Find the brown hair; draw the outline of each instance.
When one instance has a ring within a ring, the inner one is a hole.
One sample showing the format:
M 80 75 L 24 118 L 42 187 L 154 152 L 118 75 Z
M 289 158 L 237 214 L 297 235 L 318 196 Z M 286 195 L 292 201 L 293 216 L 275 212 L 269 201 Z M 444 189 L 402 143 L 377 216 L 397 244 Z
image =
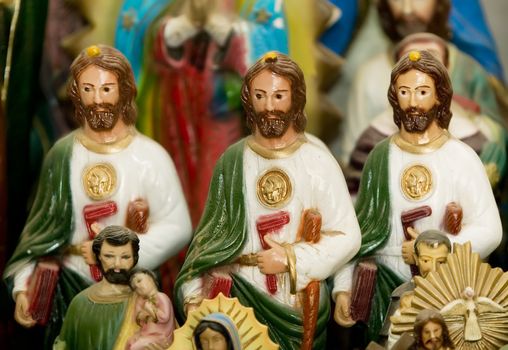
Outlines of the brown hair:
M 111 225 L 103 229 L 94 239 L 92 245 L 92 250 L 100 267 L 102 268 L 99 257 L 100 257 L 100 251 L 102 247 L 104 241 L 113 246 L 123 246 L 129 243 L 131 244 L 133 255 L 134 267 L 137 263 L 139 258 L 139 239 L 136 233 L 129 229 L 123 226 Z
M 428 322 L 432 322 L 438 324 L 442 327 L 442 333 L 443 341 L 442 345 L 444 348 L 455 349 L 455 346 L 453 342 L 450 337 L 448 328 L 442 315 L 438 311 L 425 309 L 420 311 L 415 320 L 414 327 L 414 334 L 416 341 L 416 349 L 424 348 L 421 334 L 424 327 Z
M 401 58 L 392 70 L 390 85 L 388 91 L 388 97 L 390 104 L 394 110 L 394 122 L 400 129 L 401 125 L 400 116 L 403 112 L 399 104 L 397 96 L 396 82 L 400 75 L 407 73 L 408 71 L 415 70 L 422 72 L 430 76 L 434 83 L 438 102 L 436 120 L 440 127 L 447 129 L 452 115 L 450 108 L 453 92 L 451 82 L 447 71 L 443 64 L 429 52 L 425 50 L 412 51 Z M 410 59 L 409 56 L 413 53 L 417 53 L 418 59 Z
M 430 22 L 427 27 L 427 31 L 437 35 L 446 40 L 450 40 L 451 36 L 451 31 L 448 23 L 448 19 L 451 7 L 450 0 L 436 0 L 434 13 Z M 393 42 L 397 42 L 402 39 L 395 26 L 396 20 L 393 15 L 387 0 L 377 0 L 377 8 L 381 25 L 385 33 Z
M 252 103 L 250 93 L 250 86 L 254 78 L 264 70 L 268 70 L 288 80 L 291 86 L 291 94 L 292 98 L 291 111 L 293 115 L 293 126 L 296 132 L 304 132 L 307 120 L 304 110 L 306 102 L 306 87 L 303 73 L 298 65 L 286 55 L 278 52 L 266 54 L 253 65 L 247 72 L 244 78 L 241 90 L 241 101 L 247 115 L 247 126 L 253 131 L 255 123 L 255 112 Z
M 118 79 L 120 99 L 118 103 L 121 105 L 120 111 L 125 124 L 130 125 L 135 123 L 137 116 L 137 112 L 135 102 L 137 92 L 135 80 L 131 66 L 125 56 L 118 50 L 112 47 L 104 45 L 99 45 L 86 48 L 78 55 L 71 65 L 70 70 L 71 79 L 67 87 L 67 92 L 75 106 L 77 122 L 83 127 L 85 120 L 84 111 L 79 92 L 78 81 L 80 75 L 83 70 L 92 65 L 97 66 L 105 70 L 113 72 Z
M 394 49 L 394 58 L 396 63 L 404 53 L 404 49 L 410 44 L 414 44 L 430 42 L 438 44 L 442 48 L 444 53 L 443 62 L 444 66 L 448 68 L 449 62 L 449 50 L 447 42 L 440 37 L 434 34 L 426 32 L 421 32 L 408 35 L 397 44 Z

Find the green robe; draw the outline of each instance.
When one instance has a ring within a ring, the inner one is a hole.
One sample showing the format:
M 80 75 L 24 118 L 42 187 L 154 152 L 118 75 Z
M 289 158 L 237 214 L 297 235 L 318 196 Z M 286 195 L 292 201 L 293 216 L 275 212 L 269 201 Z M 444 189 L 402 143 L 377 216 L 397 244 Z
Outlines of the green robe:
M 60 334 L 55 345 L 55 349 L 90 350 L 88 349 L 101 350 L 112 350 L 114 346 L 122 326 L 129 299 L 124 299 L 120 301 L 112 303 L 96 303 L 90 300 L 89 296 L 90 288 L 85 290 L 76 295 L 69 306 Z
M 388 178 L 389 152 L 391 136 L 379 143 L 370 154 L 363 170 L 358 197 L 355 207 L 357 217 L 362 235 L 362 243 L 357 258 L 365 258 L 371 256 L 386 244 L 391 232 L 391 208 Z M 370 340 L 376 340 L 382 327 L 389 304 L 392 291 L 404 281 L 385 265 L 377 263 L 378 269 L 375 291 L 368 326 L 368 335 Z
M 241 140 L 227 149 L 217 163 L 215 168 L 210 187 L 206 208 L 192 240 L 184 263 L 175 283 L 177 311 L 184 317 L 183 306 L 182 284 L 200 276 L 211 268 L 231 263 L 241 253 L 247 237 L 247 225 L 245 215 L 245 201 L 243 191 L 243 156 L 245 145 L 245 140 Z M 258 291 L 256 287 L 238 276 L 233 276 L 232 296 L 237 297 L 244 306 L 253 307 L 257 319 L 268 326 L 271 338 L 280 345 L 282 350 L 299 349 L 302 342 L 303 326 L 301 310 L 296 310 L 278 302 L 265 293 Z M 324 349 L 326 341 L 326 326 L 330 309 L 329 298 L 325 283 L 321 283 L 321 291 L 318 322 L 316 328 L 314 349 Z
M 41 172 L 38 189 L 35 200 L 17 246 L 12 256 L 9 260 L 3 276 L 9 287 L 12 287 L 14 274 L 30 262 L 34 262 L 43 257 L 53 257 L 60 260 L 65 248 L 69 245 L 74 226 L 72 203 L 72 194 L 70 188 L 70 162 L 74 141 L 74 132 L 57 142 L 46 156 Z M 46 328 L 45 337 L 45 348 L 51 348 L 54 340 L 60 330 L 63 317 L 72 298 L 79 292 L 88 286 L 88 283 L 75 273 L 67 269 L 62 269 L 60 275 L 55 296 L 53 300 L 52 315 Z

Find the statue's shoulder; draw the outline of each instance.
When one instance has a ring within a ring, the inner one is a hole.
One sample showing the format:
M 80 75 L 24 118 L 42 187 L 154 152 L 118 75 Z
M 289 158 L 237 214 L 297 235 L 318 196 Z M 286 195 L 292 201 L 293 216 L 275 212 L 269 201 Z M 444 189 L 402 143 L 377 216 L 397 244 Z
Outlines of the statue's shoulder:
M 226 149 L 222 155 L 219 160 L 219 162 L 227 162 L 236 159 L 243 159 L 243 154 L 245 149 L 246 139 L 248 138 L 243 138 L 231 145 Z

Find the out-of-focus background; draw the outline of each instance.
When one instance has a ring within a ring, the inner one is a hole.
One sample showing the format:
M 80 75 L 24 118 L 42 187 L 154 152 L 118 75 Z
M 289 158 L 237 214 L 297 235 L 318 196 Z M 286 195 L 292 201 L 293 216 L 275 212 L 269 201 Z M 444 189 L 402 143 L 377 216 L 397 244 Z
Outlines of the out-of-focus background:
M 215 161 L 227 146 L 246 134 L 238 92 L 243 74 L 254 61 L 268 50 L 277 50 L 288 54 L 300 64 L 306 76 L 308 91 L 308 130 L 328 144 L 343 167 L 347 169 L 349 156 L 341 142 L 347 121 L 357 117 L 348 114 L 348 95 L 356 77 L 353 70 L 393 45 L 383 34 L 371 0 L 145 0 L 0 0 L 0 85 L 2 92 L 0 111 L 0 272 L 2 272 L 16 245 L 32 202 L 42 159 L 56 140 L 76 127 L 71 104 L 65 93 L 68 69 L 73 58 L 88 45 L 102 43 L 116 46 L 130 59 L 138 82 L 138 129 L 159 142 L 169 151 L 176 165 L 191 212 L 193 224 L 197 223 L 206 199 L 209 177 Z M 500 113 L 490 116 L 506 131 L 508 99 L 504 86 L 508 67 L 508 0 L 452 0 L 451 24 L 453 33 L 451 40 L 459 49 L 474 57 L 496 91 Z M 38 349 L 41 330 L 24 331 L 13 321 L 13 300 L 3 285 L 0 289 L 0 348 Z M 211 24 L 197 34 L 177 21 L 186 16 L 204 18 Z M 178 265 L 177 261 L 169 264 L 163 279 L 163 287 L 169 294 Z M 501 212 L 508 213 L 507 186 L 495 189 Z M 504 244 L 494 261 L 495 265 L 508 269 L 506 249 Z M 161 95 L 179 88 L 178 98 Z M 199 137 L 189 138 L 185 131 L 193 128 Z M 194 159 L 200 159 L 200 173 L 196 172 Z M 189 149 L 197 152 L 189 157 Z M 205 132 L 199 127 L 207 125 Z
M 500 54 L 502 65 L 506 72 L 508 65 L 508 26 L 506 23 L 506 15 L 508 12 L 508 2 L 501 0 L 480 0 L 483 6 L 485 11 L 486 18 L 489 24 L 496 42 Z

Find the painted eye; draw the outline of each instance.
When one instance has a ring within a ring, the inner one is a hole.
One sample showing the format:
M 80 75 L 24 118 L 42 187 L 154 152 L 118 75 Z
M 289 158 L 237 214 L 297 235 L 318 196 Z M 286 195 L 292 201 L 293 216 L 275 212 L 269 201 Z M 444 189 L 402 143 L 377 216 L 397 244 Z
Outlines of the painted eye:
M 275 95 L 276 99 L 278 99 L 279 100 L 283 98 L 283 95 L 281 94 L 277 94 Z
M 83 88 L 83 91 L 88 92 L 92 91 L 91 90 L 91 88 L 87 86 Z
M 110 92 L 111 89 L 108 87 L 104 87 L 103 91 L 104 89 L 104 92 Z
M 422 90 L 420 93 L 421 96 L 424 96 L 428 93 L 424 90 Z
M 401 90 L 400 93 L 400 95 L 405 96 L 407 93 L 407 91 L 405 90 Z
M 258 93 L 255 94 L 256 99 L 258 99 L 258 100 L 262 98 L 262 94 Z

